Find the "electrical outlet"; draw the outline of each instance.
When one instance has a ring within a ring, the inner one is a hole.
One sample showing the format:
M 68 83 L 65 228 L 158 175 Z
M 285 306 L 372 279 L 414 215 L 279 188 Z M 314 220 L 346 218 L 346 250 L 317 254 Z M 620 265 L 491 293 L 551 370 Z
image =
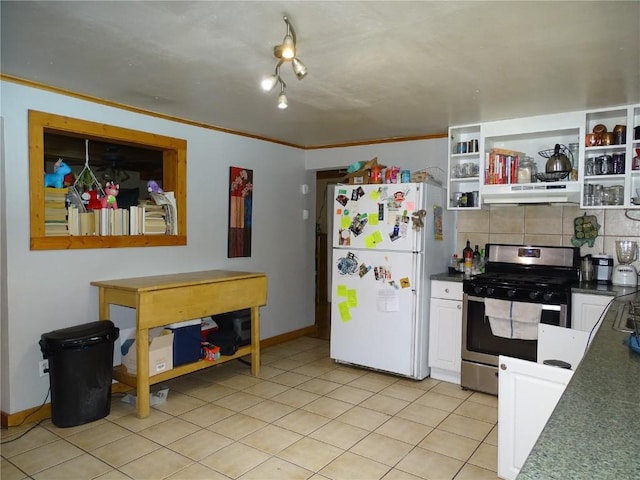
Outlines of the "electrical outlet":
M 39 371 L 39 375 L 42 377 L 48 375 L 49 370 L 49 366 L 48 359 L 43 360 L 39 361 L 38 365 Z

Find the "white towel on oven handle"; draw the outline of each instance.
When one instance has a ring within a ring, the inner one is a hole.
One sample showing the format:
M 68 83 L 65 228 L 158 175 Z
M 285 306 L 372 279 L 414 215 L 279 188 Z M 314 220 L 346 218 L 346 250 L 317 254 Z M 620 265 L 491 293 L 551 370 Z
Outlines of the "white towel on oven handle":
M 531 340 L 536 340 L 538 335 L 538 324 L 541 318 L 542 308 L 541 304 L 521 302 L 515 302 L 488 298 L 484 298 L 485 314 L 489 319 L 490 324 L 493 335 L 507 338 Z

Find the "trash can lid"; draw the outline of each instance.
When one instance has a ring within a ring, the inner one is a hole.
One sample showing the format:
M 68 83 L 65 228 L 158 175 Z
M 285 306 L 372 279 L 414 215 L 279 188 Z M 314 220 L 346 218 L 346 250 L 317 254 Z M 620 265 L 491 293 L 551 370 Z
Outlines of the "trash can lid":
M 102 320 L 88 323 L 52 331 L 41 335 L 41 346 L 45 346 L 51 348 L 66 348 L 107 341 L 114 341 L 118 338 L 119 330 L 110 320 Z

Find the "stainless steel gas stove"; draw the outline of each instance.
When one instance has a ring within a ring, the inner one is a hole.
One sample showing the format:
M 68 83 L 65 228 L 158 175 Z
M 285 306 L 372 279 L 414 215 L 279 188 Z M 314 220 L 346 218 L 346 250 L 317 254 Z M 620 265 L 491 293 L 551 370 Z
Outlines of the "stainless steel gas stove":
M 464 280 L 461 387 L 493 394 L 498 394 L 498 355 L 506 355 L 536 362 L 537 338 L 512 338 L 496 331 L 485 312 L 486 299 L 500 300 L 508 312 L 527 311 L 526 304 L 535 304 L 541 306 L 529 310 L 539 312 L 539 322 L 562 327 L 569 327 L 571 288 L 579 279 L 580 252 L 578 248 L 568 247 L 486 244 L 486 253 L 485 273 Z

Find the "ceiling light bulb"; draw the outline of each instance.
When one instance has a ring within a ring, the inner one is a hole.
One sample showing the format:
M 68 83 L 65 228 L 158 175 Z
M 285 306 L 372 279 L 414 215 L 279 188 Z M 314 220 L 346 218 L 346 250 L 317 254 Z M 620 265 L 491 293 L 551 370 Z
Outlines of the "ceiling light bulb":
M 283 89 L 278 97 L 278 108 L 281 109 L 286 109 L 288 105 L 288 101 Z
M 293 39 L 289 33 L 283 39 L 281 55 L 283 59 L 289 60 L 295 57 L 295 47 Z
M 262 80 L 261 85 L 262 89 L 267 92 L 271 91 L 275 86 L 278 80 L 278 78 L 275 74 L 270 76 L 266 77 Z
M 292 67 L 295 74 L 299 80 L 303 79 L 307 74 L 308 72 L 306 66 L 299 59 L 294 57 L 292 60 Z

